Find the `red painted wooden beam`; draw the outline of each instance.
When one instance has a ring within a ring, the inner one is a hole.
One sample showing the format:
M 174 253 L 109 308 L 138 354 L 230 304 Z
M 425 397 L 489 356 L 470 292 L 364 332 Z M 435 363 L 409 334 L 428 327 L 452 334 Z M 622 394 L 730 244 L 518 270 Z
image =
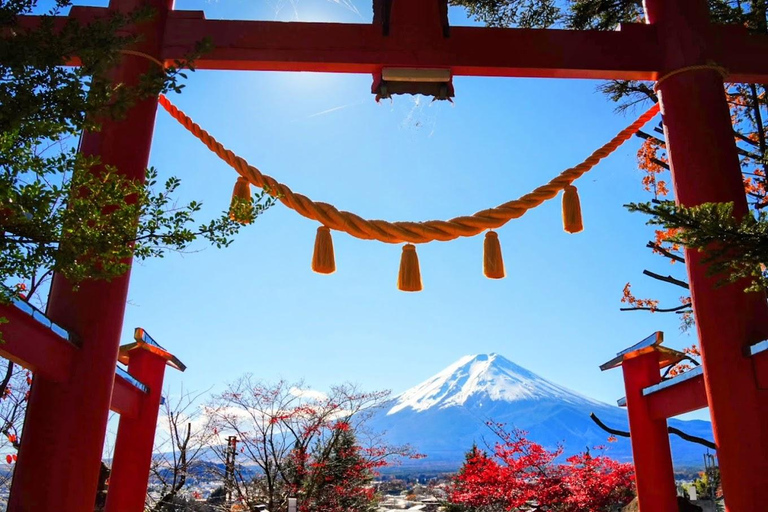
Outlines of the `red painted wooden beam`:
M 451 27 L 449 37 L 415 31 L 405 31 L 383 37 L 381 27 L 373 24 L 355 24 L 210 20 L 203 19 L 203 12 L 174 12 L 167 25 L 163 56 L 167 59 L 179 58 L 188 53 L 196 41 L 210 36 L 214 50 L 195 61 L 198 69 L 227 69 L 273 71 L 304 71 L 358 73 L 378 73 L 384 67 L 450 68 L 455 75 L 569 78 L 608 78 L 649 79 L 660 67 L 658 46 L 653 26 L 633 25 L 617 32 Z
M 695 375 L 677 377 L 679 381 L 667 381 L 658 387 L 646 388 L 643 393 L 649 410 L 652 417 L 658 419 L 669 418 L 707 407 L 707 396 L 702 372 L 697 371 Z
M 669 381 L 669 385 L 659 388 L 655 386 L 644 390 L 648 406 L 654 418 L 667 418 L 708 407 L 704 380 L 700 371 L 694 376 L 678 382 Z M 752 355 L 756 378 L 760 388 L 768 390 L 768 350 L 762 350 Z
M 65 386 L 36 375 L 33 380 L 27 409 L 23 441 L 19 451 L 8 506 L 10 512 L 53 510 L 60 512 L 80 512 L 93 509 L 98 487 L 104 441 L 112 398 L 117 358 L 130 276 L 128 271 L 109 281 L 83 281 L 76 290 L 62 275 L 55 275 L 51 283 L 47 311 L 50 317 L 78 334 L 83 341 L 81 350 L 71 363 L 72 377 Z M 120 120 L 103 120 L 101 132 L 84 132 L 79 149 L 85 155 L 97 155 L 102 165 L 112 165 L 127 179 L 142 181 L 148 163 L 158 98 L 149 97 L 135 102 Z M 151 57 L 124 55 L 118 66 L 110 72 L 109 80 L 116 84 L 134 85 L 155 65 L 150 61 L 161 56 L 163 31 L 173 0 L 111 0 L 111 9 L 127 12 L 147 5 L 156 13 L 152 20 L 125 29 L 126 35 L 135 35 L 137 42 L 133 49 Z
M 436 37 L 418 32 L 406 32 L 384 37 L 379 25 L 361 24 L 205 20 L 201 11 L 174 11 L 166 28 L 163 56 L 168 60 L 181 59 L 204 37 L 211 37 L 214 50 L 196 60 L 197 68 L 269 71 L 302 71 L 360 73 L 379 73 L 383 67 L 449 68 L 455 76 L 569 78 L 655 80 L 663 69 L 662 52 L 654 25 L 624 24 L 619 31 L 581 31 L 546 29 L 512 29 L 456 26 L 450 28 L 450 37 Z M 730 80 L 758 82 L 768 80 L 768 59 L 754 59 L 755 55 L 768 55 L 768 37 L 748 34 L 742 27 L 720 26 L 713 29 L 709 47 L 710 59 L 728 70 Z M 732 48 L 746 49 L 733 53 Z
M 13 305 L 0 305 L 0 317 L 5 317 L 9 322 L 0 326 L 4 342 L 0 346 L 0 355 L 30 370 L 37 375 L 42 375 L 56 382 L 64 382 L 68 380 L 73 357 L 79 349 L 72 343 L 50 328 L 50 321 L 37 310 L 30 314 Z M 63 330 L 59 331 L 64 334 Z
M 148 396 L 146 391 L 138 387 L 118 371 L 115 375 L 114 385 L 112 393 L 111 410 L 121 415 L 121 417 L 132 418 L 136 418 L 139 413 L 142 401 Z
M 764 83 L 768 78 L 768 61 L 765 57 L 768 53 L 768 35 L 758 34 L 750 34 L 746 27 L 736 25 L 722 26 L 715 26 L 709 41 L 708 49 L 710 54 L 710 60 L 725 68 L 728 74 L 726 81 L 749 83 Z
M 139 378 L 149 386 L 135 417 L 121 415 L 114 447 L 114 452 L 109 491 L 105 508 L 106 512 L 144 512 L 148 481 L 147 476 L 150 470 L 159 410 L 162 400 L 162 386 L 168 357 L 156 345 L 140 342 L 131 349 L 120 349 L 127 352 L 129 361 L 128 368 L 131 374 Z
M 13 305 L 0 305 L 0 317 L 4 317 L 9 321 L 1 326 L 4 343 L 0 344 L 0 355 L 30 370 L 37 375 L 42 375 L 57 382 L 66 382 L 69 377 L 72 360 L 78 349 L 75 344 L 63 338 L 68 334 L 56 325 L 52 330 L 50 321 L 38 311 L 30 307 L 27 312 Z M 133 384 L 130 379 L 116 372 L 111 407 L 113 411 L 128 417 L 136 417 L 141 401 L 146 394 L 141 383 Z
M 659 371 L 661 353 L 657 350 L 642 349 L 625 355 L 622 365 L 627 401 L 627 409 L 630 431 L 630 438 L 636 472 L 636 479 L 639 507 L 642 512 L 678 512 L 675 483 L 666 419 L 653 417 L 645 402 L 644 390 L 661 382 Z
M 655 80 L 664 68 L 662 61 L 663 52 L 654 26 L 638 24 L 623 25 L 620 31 L 577 31 L 546 29 L 511 29 L 455 26 L 450 28 L 450 36 L 446 38 L 435 32 L 401 30 L 384 37 L 380 24 L 359 24 L 216 20 L 206 20 L 202 11 L 173 11 L 167 21 L 162 56 L 167 60 L 183 59 L 194 47 L 195 43 L 209 36 L 215 48 L 195 61 L 198 69 L 359 73 L 378 73 L 385 67 L 449 68 L 454 75 L 477 76 Z M 709 59 L 728 69 L 730 80 L 757 82 L 768 80 L 768 59 L 758 59 L 753 56 L 768 54 L 768 37 L 748 34 L 742 27 L 720 26 L 713 28 L 708 45 Z M 105 8 L 79 7 L 71 10 L 70 16 L 86 23 L 107 14 Z M 36 16 L 19 17 L 20 28 L 34 28 L 39 21 Z M 60 27 L 66 20 L 62 17 L 56 22 Z M 77 65 L 76 57 L 69 64 Z

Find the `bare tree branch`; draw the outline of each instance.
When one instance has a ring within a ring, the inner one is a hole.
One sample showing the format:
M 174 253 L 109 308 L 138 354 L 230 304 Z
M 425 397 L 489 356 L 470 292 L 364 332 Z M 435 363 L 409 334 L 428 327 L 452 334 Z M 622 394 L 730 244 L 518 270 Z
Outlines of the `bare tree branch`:
M 657 244 L 653 242 L 648 242 L 646 246 L 647 247 L 652 249 L 667 257 L 668 258 L 681 263 L 685 263 L 685 259 L 671 252 Z
M 662 313 L 673 312 L 678 312 L 687 309 L 691 308 L 691 304 L 685 304 L 672 308 L 664 308 L 644 307 L 640 307 L 620 308 L 620 311 L 640 311 L 638 310 L 647 311 L 658 312 Z
M 648 270 L 644 270 L 643 274 L 657 280 L 669 283 L 681 287 L 685 289 L 689 289 L 689 285 L 684 281 L 675 278 L 669 275 L 667 276 L 663 276 L 655 273 Z

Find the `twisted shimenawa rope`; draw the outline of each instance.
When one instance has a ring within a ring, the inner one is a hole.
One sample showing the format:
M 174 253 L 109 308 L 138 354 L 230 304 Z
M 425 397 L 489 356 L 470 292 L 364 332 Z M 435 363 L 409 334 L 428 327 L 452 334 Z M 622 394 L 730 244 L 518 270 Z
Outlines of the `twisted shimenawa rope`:
M 331 204 L 316 202 L 303 195 L 293 192 L 289 187 L 262 173 L 242 158 L 227 149 L 170 102 L 166 97 L 161 95 L 159 101 L 166 111 L 211 150 L 252 184 L 260 188 L 265 188 L 287 206 L 305 217 L 315 220 L 332 229 L 345 232 L 360 239 L 375 240 L 387 243 L 425 243 L 433 241 L 448 241 L 461 237 L 471 237 L 489 229 L 499 228 L 512 219 L 518 218 L 556 195 L 610 154 L 627 140 L 659 111 L 658 103 L 653 106 L 630 125 L 581 163 L 564 171 L 554 179 L 517 199 L 492 208 L 480 211 L 469 216 L 457 217 L 446 221 L 434 220 L 421 222 L 368 220 L 350 212 L 339 210 Z
M 727 78 L 728 74 L 727 70 L 722 66 L 712 63 L 695 65 L 679 68 L 669 72 L 657 79 L 653 87 L 653 91 L 657 93 L 662 82 L 674 76 L 691 71 L 710 70 L 718 72 L 724 79 Z

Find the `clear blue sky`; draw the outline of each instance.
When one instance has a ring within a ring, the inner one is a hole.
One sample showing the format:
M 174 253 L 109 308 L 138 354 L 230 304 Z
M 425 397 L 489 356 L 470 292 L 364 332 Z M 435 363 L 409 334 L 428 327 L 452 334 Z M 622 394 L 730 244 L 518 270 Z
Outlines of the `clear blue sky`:
M 303 380 L 319 390 L 347 380 L 369 388 L 402 392 L 466 354 L 496 352 L 541 375 L 584 394 L 611 403 L 624 394 L 620 370 L 601 374 L 597 365 L 656 330 L 665 331 L 668 346 L 680 348 L 694 342 L 694 334 L 680 334 L 678 316 L 619 311 L 622 288 L 630 280 L 638 296 L 655 296 L 670 306 L 679 304 L 680 291 L 640 275 L 644 268 L 681 277 L 685 272 L 643 248 L 653 233 L 641 215 L 627 213 L 622 204 L 650 198 L 641 188 L 635 156 L 639 143 L 635 138 L 578 182 L 586 230 L 575 236 L 562 231 L 559 197 L 499 230 L 508 277 L 498 282 L 482 276 L 482 237 L 418 246 L 425 291 L 411 295 L 395 289 L 401 247 L 334 234 L 338 272 L 330 276 L 313 275 L 309 267 L 317 224 L 278 204 L 244 231 L 228 250 L 213 249 L 141 263 L 134 267 L 124 328 L 125 343 L 140 325 L 190 367 L 183 375 L 169 370 L 167 385 L 172 389 L 216 389 L 246 371 L 268 380 Z M 593 81 L 561 80 L 455 78 L 455 105 L 404 96 L 377 105 L 370 93 L 370 75 L 293 74 L 199 71 L 191 75 L 183 94 L 171 99 L 228 147 L 296 191 L 367 217 L 394 220 L 444 219 L 494 206 L 526 193 L 586 157 L 639 114 L 619 115 Z M 182 199 L 202 200 L 209 216 L 227 208 L 236 174 L 162 111 L 158 113 L 151 163 L 164 176 L 182 177 Z M 354 0 L 361 15 L 331 0 L 206 2 L 179 0 L 176 9 L 204 9 L 208 18 L 264 19 L 361 22 L 370 20 L 369 1 Z M 468 24 L 461 10 L 451 10 L 452 24 Z

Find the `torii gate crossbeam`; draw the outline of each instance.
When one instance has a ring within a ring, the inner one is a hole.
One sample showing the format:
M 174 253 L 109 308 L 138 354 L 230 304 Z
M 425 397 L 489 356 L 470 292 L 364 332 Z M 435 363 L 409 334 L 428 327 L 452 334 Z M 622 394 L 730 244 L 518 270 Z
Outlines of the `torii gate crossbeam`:
M 203 11 L 171 11 L 163 28 L 164 36 L 159 58 L 170 63 L 183 59 L 192 52 L 197 42 L 209 37 L 214 48 L 194 61 L 196 68 L 206 70 L 290 71 L 376 74 L 386 67 L 446 68 L 457 76 L 656 80 L 665 69 L 662 46 L 656 26 L 636 23 L 623 24 L 617 31 L 452 27 L 449 36 L 409 31 L 383 35 L 381 25 L 369 24 L 227 20 L 206 20 Z M 768 36 L 750 35 L 744 26 L 712 26 L 706 38 L 707 59 L 727 69 L 731 81 L 760 83 L 768 78 L 768 60 L 756 59 L 755 55 L 768 54 Z M 88 23 L 108 15 L 108 8 L 73 7 L 68 18 Z M 22 19 L 22 26 L 33 28 L 41 18 L 29 16 Z M 63 24 L 67 18 L 61 18 L 58 23 Z M 77 64 L 76 56 L 71 63 Z
M 716 27 L 709 24 L 706 0 L 644 0 L 648 25 L 629 25 L 616 32 L 504 29 L 447 26 L 446 0 L 392 0 L 383 22 L 380 1 L 374 24 L 289 23 L 205 20 L 198 12 L 172 12 L 172 0 L 148 0 L 158 13 L 154 21 L 135 28 L 144 38 L 134 49 L 158 60 L 181 58 L 204 36 L 210 36 L 216 49 L 197 61 L 197 68 L 286 71 L 314 71 L 380 74 L 384 67 L 446 68 L 454 75 L 654 80 L 675 70 L 713 62 L 729 70 L 731 81 L 768 82 L 768 37 L 750 35 L 741 27 Z M 78 378 L 65 389 L 42 376 L 35 377 L 9 508 L 11 512 L 49 510 L 81 512 L 93 504 L 128 284 L 128 275 L 108 283 L 85 283 L 77 294 L 58 276 L 54 282 L 48 312 L 53 320 L 81 335 L 84 346 L 74 364 Z M 745 348 L 768 336 L 768 310 L 764 295 L 743 293 L 739 285 L 719 288 L 707 274 L 699 253 L 687 251 L 688 272 L 703 359 L 705 387 L 712 417 L 727 502 L 730 512 L 759 512 L 768 480 L 768 391 L 759 387 Z M 683 205 L 733 201 L 738 215 L 748 210 L 721 76 L 712 69 L 697 69 L 674 75 L 660 84 L 659 91 L 676 196 Z M 123 121 L 105 123 L 101 133 L 84 135 L 83 150 L 139 180 L 147 164 L 157 104 L 155 99 L 138 103 Z M 127 54 L 112 79 L 131 83 L 153 64 L 144 58 Z M 676 512 L 675 498 L 666 491 L 650 498 L 639 497 L 643 512 Z M 70 15 L 83 21 L 106 14 L 104 9 L 73 9 Z M 111 0 L 109 9 L 130 10 L 142 4 L 141 0 Z M 21 18 L 20 27 L 34 27 L 36 17 Z M 75 437 L 79 440 L 76 448 L 67 448 Z

